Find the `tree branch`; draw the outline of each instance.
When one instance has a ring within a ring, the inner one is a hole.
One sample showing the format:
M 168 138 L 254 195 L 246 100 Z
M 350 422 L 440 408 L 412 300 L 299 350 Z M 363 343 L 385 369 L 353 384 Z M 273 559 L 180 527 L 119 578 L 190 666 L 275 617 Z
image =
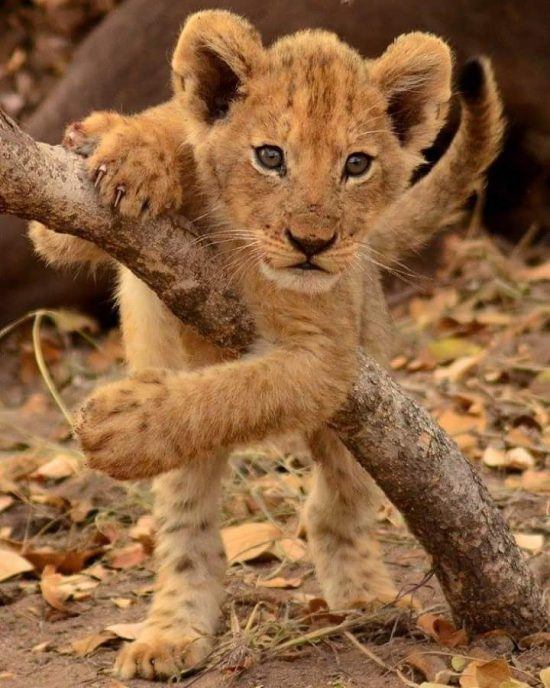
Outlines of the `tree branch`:
M 518 637 L 541 629 L 547 622 L 539 590 L 498 509 L 492 501 L 483 482 L 455 445 L 428 414 L 376 364 L 361 354 L 361 372 L 347 402 L 331 423 L 357 459 L 371 474 L 405 518 L 408 526 L 433 559 L 433 565 L 456 621 L 475 631 L 503 628 Z M 225 280 L 213 251 L 194 241 L 193 225 L 181 218 L 168 217 L 143 224 L 129 222 L 99 205 L 94 190 L 85 173 L 81 159 L 59 147 L 36 143 L 0 111 L 0 211 L 39 221 L 54 230 L 93 241 L 145 281 L 181 320 L 195 327 L 202 334 L 222 346 L 242 353 L 253 340 L 254 326 L 251 318 Z

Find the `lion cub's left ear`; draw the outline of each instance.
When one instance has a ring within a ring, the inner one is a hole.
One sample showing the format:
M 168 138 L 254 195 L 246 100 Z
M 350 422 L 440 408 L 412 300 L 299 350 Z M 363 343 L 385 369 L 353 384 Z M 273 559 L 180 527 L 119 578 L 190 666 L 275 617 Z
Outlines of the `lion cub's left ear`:
M 404 147 L 416 153 L 430 146 L 444 123 L 446 118 L 451 92 L 452 56 L 449 46 L 442 40 L 430 34 L 418 32 L 401 35 L 388 47 L 381 57 L 371 63 L 369 67 L 370 74 L 388 100 L 388 112 L 392 120 L 395 132 Z

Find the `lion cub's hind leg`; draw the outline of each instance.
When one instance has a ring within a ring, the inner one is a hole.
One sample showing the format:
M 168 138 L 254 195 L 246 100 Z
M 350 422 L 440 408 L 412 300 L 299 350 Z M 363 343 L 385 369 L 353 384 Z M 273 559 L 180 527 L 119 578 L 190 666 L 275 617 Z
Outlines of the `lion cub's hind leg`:
M 304 519 L 311 553 L 324 597 L 332 609 L 350 609 L 390 602 L 396 598 L 397 591 L 383 562 L 374 532 L 376 511 L 380 501 L 380 494 L 372 479 L 359 465 L 331 430 L 320 430 L 311 441 L 312 452 L 316 461 L 313 486 L 305 507 Z

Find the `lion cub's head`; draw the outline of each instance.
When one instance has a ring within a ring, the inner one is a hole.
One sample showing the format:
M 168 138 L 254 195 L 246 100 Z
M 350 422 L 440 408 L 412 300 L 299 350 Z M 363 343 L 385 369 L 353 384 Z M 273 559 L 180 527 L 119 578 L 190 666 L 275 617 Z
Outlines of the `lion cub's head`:
M 257 266 L 279 286 L 312 292 L 327 289 L 356 259 L 381 211 L 407 187 L 414 168 L 420 163 L 420 151 L 430 145 L 444 122 L 450 97 L 451 57 L 448 45 L 430 34 L 414 33 L 401 36 L 377 60 L 366 60 L 332 34 L 322 31 L 305 31 L 283 38 L 267 49 L 251 25 L 239 17 L 223 11 L 206 11 L 191 16 L 184 27 L 172 60 L 175 90 L 183 104 L 200 175 L 222 227 L 218 240 L 235 240 L 242 245 L 235 250 L 241 261 Z

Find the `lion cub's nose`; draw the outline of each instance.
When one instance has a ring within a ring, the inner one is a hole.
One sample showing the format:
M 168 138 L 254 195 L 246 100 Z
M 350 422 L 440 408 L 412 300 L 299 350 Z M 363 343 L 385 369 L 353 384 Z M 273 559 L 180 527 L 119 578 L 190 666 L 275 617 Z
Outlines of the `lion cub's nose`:
M 334 234 L 328 239 L 324 239 L 312 237 L 296 237 L 288 228 L 285 233 L 286 236 L 291 245 L 306 256 L 306 258 L 310 258 L 327 250 L 336 242 L 336 234 Z

